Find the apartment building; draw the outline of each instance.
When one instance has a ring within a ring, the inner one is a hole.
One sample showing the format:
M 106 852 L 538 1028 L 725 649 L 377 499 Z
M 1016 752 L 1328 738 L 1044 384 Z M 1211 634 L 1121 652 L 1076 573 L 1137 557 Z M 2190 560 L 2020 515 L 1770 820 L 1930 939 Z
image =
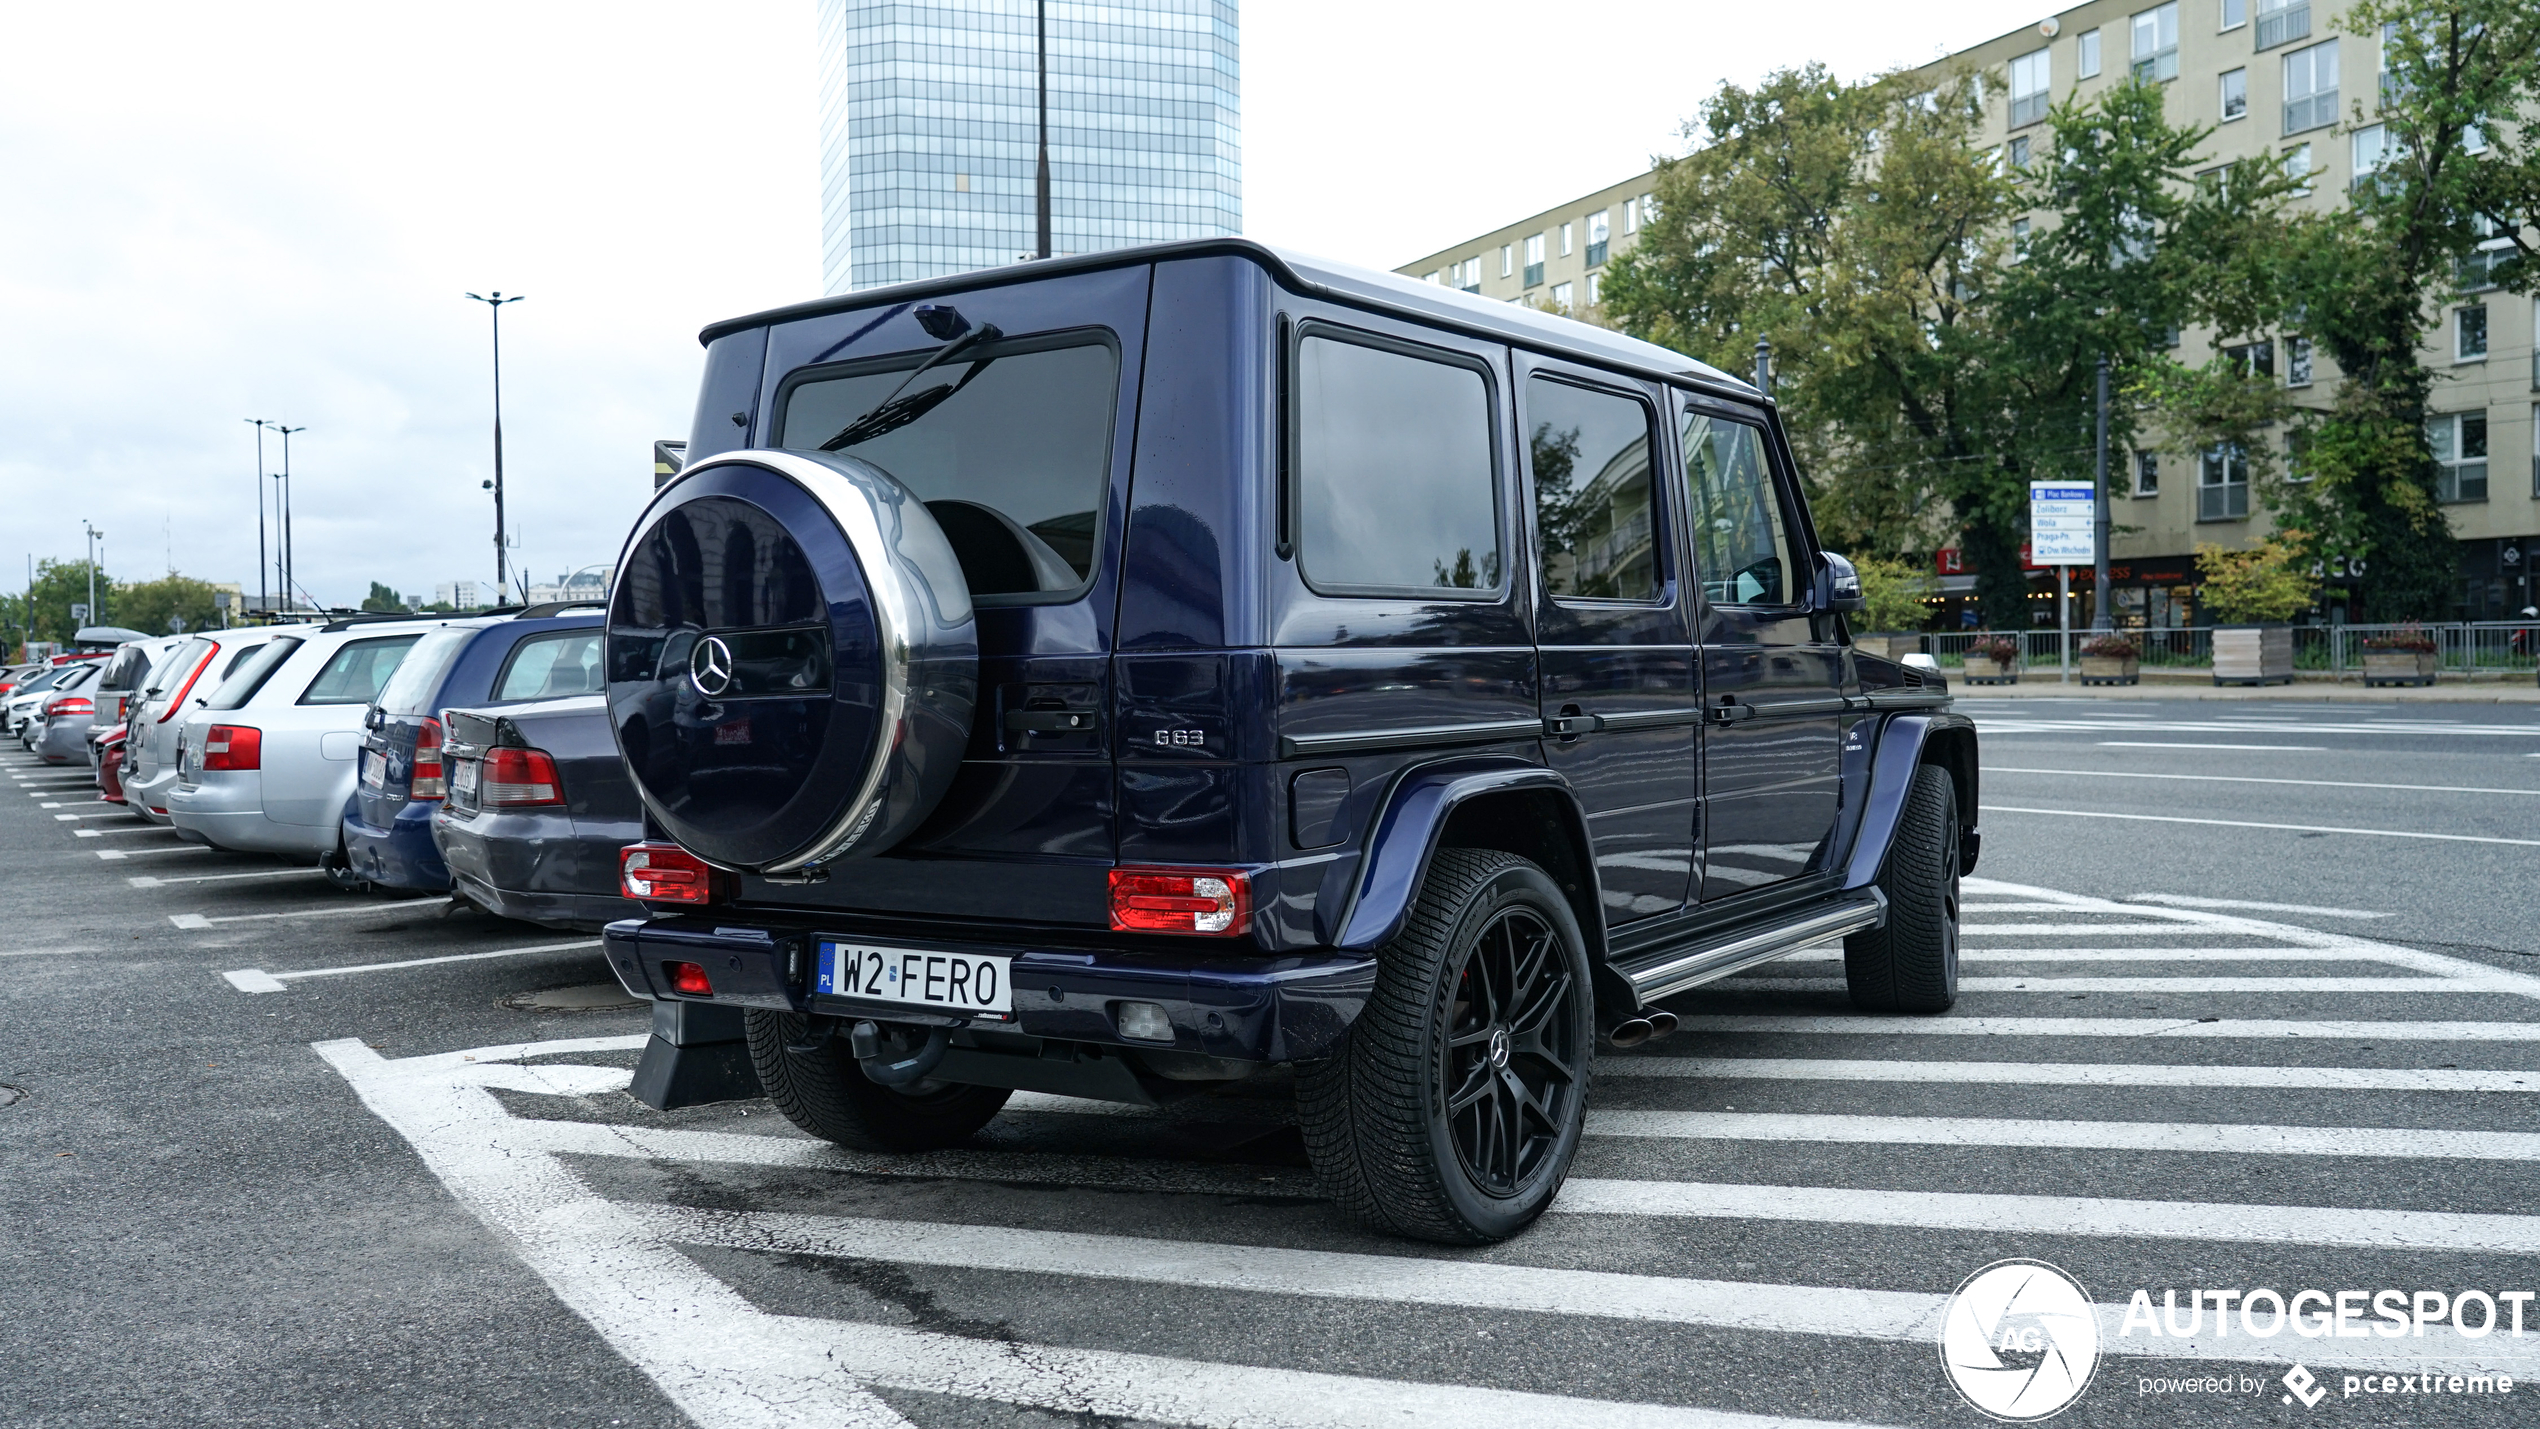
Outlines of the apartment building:
M 2327 210 L 2382 161 L 2386 143 L 2379 125 L 2353 123 L 2354 101 L 2376 95 L 2384 68 L 2379 35 L 2340 31 L 2339 8 L 2306 0 L 2095 0 L 1935 62 L 1925 69 L 1978 68 L 1988 75 L 1985 145 L 2020 166 L 2047 140 L 2049 108 L 2078 92 L 2084 99 L 2137 73 L 2164 85 L 2171 120 L 2212 128 L 2205 164 L 2269 155 L 2308 184 L 2298 203 Z M 2540 302 L 2493 288 L 2481 259 L 2463 266 L 2459 286 L 2425 336 L 2424 359 L 2436 376 L 2429 436 L 2442 468 L 2439 491 L 2461 549 L 2454 618 L 2504 619 L 2540 602 L 2529 571 L 2540 558 L 2540 354 L 2534 354 Z M 2118 454 L 2110 516 L 2115 613 L 2158 626 L 2193 621 L 2193 551 L 2202 542 L 2238 547 L 2266 535 L 2270 523 L 2251 497 L 2248 462 L 2239 453 L 2144 450 Z M 1652 172 L 1398 269 L 1496 297 L 1534 299 L 1595 319 L 1595 268 L 1619 253 L 1648 210 Z M 2296 336 L 2272 335 L 2236 347 L 2234 355 L 2286 383 L 2300 404 L 2326 408 L 2337 376 L 2332 362 Z M 1555 256 L 1565 230 L 1583 235 L 1601 213 L 1610 246 Z M 2195 364 L 2213 355 L 2208 334 L 2184 333 L 2178 357 Z M 1941 551 L 1945 586 L 1968 582 Z

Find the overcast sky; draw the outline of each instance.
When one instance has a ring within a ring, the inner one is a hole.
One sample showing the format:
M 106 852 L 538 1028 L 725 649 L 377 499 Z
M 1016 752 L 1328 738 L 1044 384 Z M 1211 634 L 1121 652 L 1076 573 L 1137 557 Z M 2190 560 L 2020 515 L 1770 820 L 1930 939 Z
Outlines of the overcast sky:
M 254 416 L 309 428 L 291 446 L 300 583 L 331 604 L 356 602 L 374 579 L 426 597 L 438 581 L 492 578 L 487 315 L 465 291 L 529 294 L 504 312 L 506 468 L 512 526 L 534 578 L 612 560 L 650 485 L 650 441 L 687 432 L 706 321 L 819 293 L 813 0 L 722 0 L 715 4 L 241 4 L 6 5 L 0 13 L 0 410 L 0 580 L 21 579 L 26 556 L 79 557 L 83 519 L 106 531 L 108 570 L 127 580 L 178 571 L 257 588 Z M 1717 83 L 1819 58 L 1847 77 L 1926 60 L 2035 21 L 2046 9 L 1987 0 L 1932 6 L 1825 0 L 1804 10 L 1622 0 L 1587 6 L 1279 0 L 1243 12 L 1245 211 L 1252 236 L 1384 268 L 1629 176 L 1681 146 L 1680 123 Z

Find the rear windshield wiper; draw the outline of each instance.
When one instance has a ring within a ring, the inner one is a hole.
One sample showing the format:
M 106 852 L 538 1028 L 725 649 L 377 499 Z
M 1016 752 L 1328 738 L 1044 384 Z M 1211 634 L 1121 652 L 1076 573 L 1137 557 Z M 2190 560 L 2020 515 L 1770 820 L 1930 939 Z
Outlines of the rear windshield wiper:
M 984 324 L 952 336 L 893 389 L 890 395 L 817 447 L 821 451 L 836 451 L 881 437 L 917 421 L 964 388 L 995 360 L 993 356 L 979 356 L 958 380 L 902 397 L 907 387 L 925 372 L 970 350 L 995 342 L 1003 333 L 993 324 Z

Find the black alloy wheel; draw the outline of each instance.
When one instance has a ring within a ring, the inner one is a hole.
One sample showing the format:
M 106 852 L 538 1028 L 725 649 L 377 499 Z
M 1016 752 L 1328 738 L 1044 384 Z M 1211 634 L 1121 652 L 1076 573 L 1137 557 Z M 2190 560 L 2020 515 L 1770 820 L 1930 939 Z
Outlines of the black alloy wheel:
M 1945 768 L 1929 764 L 1918 767 L 1878 884 L 1888 900 L 1885 925 L 1850 935 L 1845 941 L 1845 971 L 1850 998 L 1856 1006 L 1869 1011 L 1934 1013 L 1948 1010 L 1956 1000 L 1959 977 L 1961 831 L 1954 780 Z
M 1559 1143 L 1574 1100 L 1582 1094 L 1585 1053 L 1566 1014 L 1579 994 L 1550 923 L 1531 909 L 1519 904 L 1496 913 L 1471 943 L 1457 980 L 1440 1084 L 1449 1088 L 1445 1111 L 1461 1165 L 1480 1188 L 1496 1196 L 1516 1195 Z

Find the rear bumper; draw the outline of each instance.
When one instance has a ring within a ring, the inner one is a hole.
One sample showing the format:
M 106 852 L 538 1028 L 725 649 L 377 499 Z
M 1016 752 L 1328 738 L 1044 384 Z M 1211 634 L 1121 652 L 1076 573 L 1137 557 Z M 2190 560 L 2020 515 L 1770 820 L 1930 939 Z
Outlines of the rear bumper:
M 187 839 L 233 850 L 315 858 L 334 852 L 340 834 L 336 826 L 285 824 L 269 819 L 262 808 L 261 774 L 254 771 L 206 772 L 192 788 L 178 783 L 165 793 L 172 824 Z
M 966 1026 L 983 1031 L 1011 1031 L 1042 1039 L 1260 1063 L 1312 1060 L 1331 1054 L 1375 986 L 1373 957 L 1332 951 L 1283 956 L 1236 956 L 1211 952 L 1178 959 L 1152 953 L 889 937 L 865 939 L 896 947 L 1010 956 L 1014 1021 L 971 1020 L 887 1005 L 808 995 L 815 932 L 807 927 L 738 927 L 709 915 L 612 922 L 603 937 L 612 968 L 631 993 L 661 1001 L 705 1001 L 750 1008 Z M 1171 1043 L 1123 1038 L 1113 1020 L 1116 1003 L 1152 1001 L 1165 1009 L 1175 1035 Z M 672 992 L 662 965 L 673 960 L 704 966 L 715 991 L 711 998 L 686 998 Z
M 442 892 L 451 886 L 451 873 L 434 841 L 432 821 L 438 802 L 406 802 L 384 828 L 370 824 L 360 815 L 358 798 L 350 804 L 342 822 L 342 835 L 351 870 L 364 879 L 393 888 Z
M 66 764 L 87 758 L 86 742 L 89 726 L 57 719 L 48 723 L 33 744 L 34 751 L 48 764 Z
M 619 894 L 618 859 L 622 846 L 642 839 L 641 823 L 581 825 L 565 812 L 532 810 L 484 811 L 457 817 L 444 805 L 435 809 L 429 830 L 455 890 L 496 915 L 552 926 L 596 930 L 614 920 L 643 916 L 644 908 Z

